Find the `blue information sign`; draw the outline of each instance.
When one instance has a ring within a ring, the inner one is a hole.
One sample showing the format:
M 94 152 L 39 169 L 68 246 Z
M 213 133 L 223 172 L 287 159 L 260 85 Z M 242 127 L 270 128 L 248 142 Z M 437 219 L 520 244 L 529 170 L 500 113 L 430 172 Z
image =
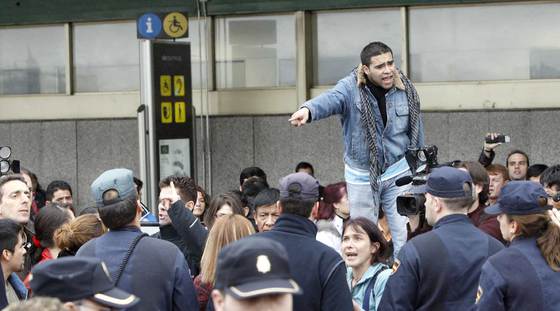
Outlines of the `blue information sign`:
M 146 13 L 141 16 L 137 19 L 137 23 L 138 37 L 141 38 L 152 39 L 157 37 L 161 33 L 162 27 L 162 23 L 160 18 L 158 15 L 151 13 Z

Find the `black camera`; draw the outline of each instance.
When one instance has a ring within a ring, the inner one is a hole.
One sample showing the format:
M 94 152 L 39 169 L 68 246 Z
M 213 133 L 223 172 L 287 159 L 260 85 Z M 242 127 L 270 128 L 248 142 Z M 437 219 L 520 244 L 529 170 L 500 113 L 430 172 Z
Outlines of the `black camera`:
M 406 176 L 399 179 L 394 183 L 398 186 L 401 186 L 412 183 L 412 187 L 423 185 L 425 184 L 430 173 L 433 168 L 438 167 L 438 162 L 437 157 L 438 149 L 436 145 L 432 145 L 421 148 L 409 148 L 405 154 L 405 157 L 410 168 L 412 176 Z M 406 193 L 397 197 L 397 212 L 401 215 L 405 216 L 423 214 L 425 211 L 425 203 L 426 199 L 424 194 L 418 194 Z

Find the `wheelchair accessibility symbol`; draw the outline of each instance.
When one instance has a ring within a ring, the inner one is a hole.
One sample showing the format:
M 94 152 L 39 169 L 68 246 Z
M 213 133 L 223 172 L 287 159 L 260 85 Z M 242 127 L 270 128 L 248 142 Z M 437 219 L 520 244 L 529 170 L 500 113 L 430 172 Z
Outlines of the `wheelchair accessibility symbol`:
M 178 12 L 172 12 L 165 16 L 163 23 L 163 28 L 165 32 L 169 37 L 176 38 L 182 37 L 187 32 L 188 28 L 188 22 L 186 16 Z

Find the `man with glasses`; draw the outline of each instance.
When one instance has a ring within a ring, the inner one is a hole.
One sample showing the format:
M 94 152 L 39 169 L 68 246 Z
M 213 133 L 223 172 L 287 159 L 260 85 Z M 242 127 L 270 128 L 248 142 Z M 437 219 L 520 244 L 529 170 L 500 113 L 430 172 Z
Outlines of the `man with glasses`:
M 26 241 L 26 236 L 22 226 L 13 220 L 9 219 L 0 219 L 0 245 L 1 255 L 0 260 L 4 281 L 6 299 L 8 304 L 16 303 L 27 298 L 27 290 L 21 279 L 15 274 L 24 270 L 25 259 L 27 251 L 30 247 L 30 243 Z

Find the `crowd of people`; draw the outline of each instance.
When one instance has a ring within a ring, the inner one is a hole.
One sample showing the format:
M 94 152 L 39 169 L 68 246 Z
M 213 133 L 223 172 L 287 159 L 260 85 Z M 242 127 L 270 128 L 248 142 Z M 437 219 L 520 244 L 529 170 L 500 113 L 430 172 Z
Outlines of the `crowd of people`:
M 273 186 L 259 167 L 244 168 L 228 193 L 210 194 L 190 176 L 168 176 L 160 181 L 157 213 L 160 231 L 150 236 L 141 229 L 145 207 L 140 201 L 142 182 L 127 168 L 105 170 L 91 183 L 92 205 L 81 209 L 74 205 L 71 186 L 65 181 L 52 181 L 44 191 L 33 173 L 26 169 L 0 177 L 0 260 L 4 281 L 0 296 L 0 306 L 8 310 L 303 310 L 560 310 L 560 298 L 555 293 L 560 281 L 560 165 L 530 164 L 527 152 L 511 150 L 504 165 L 493 163 L 499 144 L 492 141 L 499 133 L 488 133 L 478 161 L 458 161 L 429 169 L 429 173 L 414 184 L 399 182 L 416 171 L 407 153 L 425 145 L 418 94 L 406 76 L 395 68 L 391 49 L 379 41 L 367 45 L 361 53 L 361 65 L 329 91 L 303 104 L 288 120 L 297 127 L 332 115 L 341 115 L 344 140 L 345 180 L 321 186 L 310 163 L 302 162 Z M 398 209 L 403 194 L 414 200 L 415 209 Z

